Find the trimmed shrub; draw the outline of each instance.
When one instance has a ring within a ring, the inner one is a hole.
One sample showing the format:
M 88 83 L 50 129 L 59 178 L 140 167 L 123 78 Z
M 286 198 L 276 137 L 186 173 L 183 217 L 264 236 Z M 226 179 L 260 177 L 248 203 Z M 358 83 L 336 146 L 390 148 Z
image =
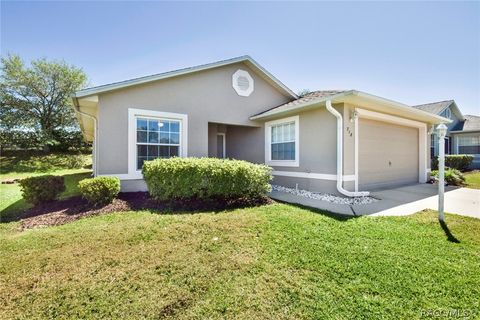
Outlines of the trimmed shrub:
M 472 163 L 474 158 L 472 155 L 445 155 L 445 166 L 447 167 L 456 169 L 462 171 L 462 172 L 468 170 Z M 438 156 L 435 156 L 432 160 L 432 169 L 434 170 L 438 170 Z
M 120 191 L 120 182 L 119 178 L 115 177 L 97 177 L 81 180 L 78 185 L 80 192 L 85 199 L 90 203 L 94 205 L 105 205 L 111 203 L 117 196 Z
M 227 198 L 256 198 L 264 196 L 271 190 L 270 181 L 272 179 L 271 168 L 267 166 L 254 164 L 245 161 L 210 158 L 171 158 L 169 159 L 159 159 L 145 162 L 142 170 L 150 195 L 157 200 L 169 200 L 187 198 L 214 198 L 218 197 Z
M 451 168 L 446 168 L 445 171 L 445 182 L 449 185 L 457 186 L 461 186 L 465 184 L 465 178 L 464 176 L 459 170 Z M 438 180 L 438 170 L 434 170 L 432 171 L 431 172 L 431 176 L 434 177 L 437 182 Z
M 31 177 L 20 180 L 19 183 L 21 187 L 22 195 L 26 201 L 35 205 L 56 199 L 59 194 L 65 190 L 64 178 L 61 176 L 44 175 L 44 176 Z

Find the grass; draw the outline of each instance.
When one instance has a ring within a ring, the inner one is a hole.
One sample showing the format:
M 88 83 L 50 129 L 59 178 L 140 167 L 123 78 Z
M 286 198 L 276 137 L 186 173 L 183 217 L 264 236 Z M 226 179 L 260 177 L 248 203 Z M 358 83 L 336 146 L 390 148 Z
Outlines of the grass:
M 0 157 L 0 180 L 15 179 L 23 178 L 34 175 L 38 175 L 57 172 L 58 171 L 78 169 L 91 166 L 91 155 L 87 154 L 59 153 L 44 154 L 37 152 L 18 152 L 4 155 Z
M 467 188 L 480 189 L 480 171 L 477 170 L 475 171 L 465 173 L 466 183 Z
M 0 180 L 19 179 L 31 176 L 35 176 L 47 174 L 60 175 L 65 177 L 66 191 L 61 194 L 60 198 L 66 198 L 78 194 L 78 190 L 77 185 L 79 181 L 90 176 L 92 171 L 88 168 L 91 164 L 91 156 L 87 155 L 69 154 L 51 154 L 47 155 L 41 154 L 25 154 L 19 153 L 0 157 Z M 30 207 L 22 198 L 19 184 L 0 184 L 0 222 L 11 220 L 21 212 Z
M 437 222 L 436 213 L 431 211 L 407 217 L 367 217 L 344 219 L 285 204 L 274 205 L 214 213 L 190 214 L 156 214 L 144 211 L 113 214 L 84 219 L 63 226 L 19 232 L 17 222 L 0 225 L 0 295 L 3 301 L 0 305 L 0 318 L 72 318 L 154 319 L 168 317 L 179 319 L 195 318 L 224 319 L 310 319 L 383 318 L 387 319 L 420 318 L 422 310 L 433 309 L 443 310 L 458 309 L 470 311 L 473 319 L 479 316 L 480 272 L 480 220 L 454 215 L 446 215 L 450 231 L 461 243 L 450 242 Z

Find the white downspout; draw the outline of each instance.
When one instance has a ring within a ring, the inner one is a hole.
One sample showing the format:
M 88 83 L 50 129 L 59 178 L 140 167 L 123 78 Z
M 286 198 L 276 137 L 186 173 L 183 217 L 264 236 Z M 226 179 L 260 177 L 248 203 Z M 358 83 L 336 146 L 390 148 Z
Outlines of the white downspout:
M 96 117 L 81 111 L 76 98 L 73 98 L 74 102 L 75 110 L 76 112 L 93 120 L 94 124 L 93 148 L 93 159 L 92 163 L 93 175 L 95 178 L 97 175 L 97 121 Z
M 368 196 L 369 192 L 365 191 L 359 192 L 352 192 L 347 190 L 343 188 L 343 119 L 340 113 L 331 106 L 331 100 L 326 100 L 326 109 L 337 118 L 337 190 L 342 194 L 349 197 L 353 197 Z

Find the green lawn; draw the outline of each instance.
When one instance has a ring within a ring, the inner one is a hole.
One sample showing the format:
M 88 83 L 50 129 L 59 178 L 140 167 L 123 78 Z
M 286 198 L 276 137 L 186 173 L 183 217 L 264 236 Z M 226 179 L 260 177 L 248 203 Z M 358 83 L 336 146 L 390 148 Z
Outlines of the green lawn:
M 480 189 L 480 171 L 476 170 L 478 171 L 474 171 L 467 173 L 465 173 L 466 183 L 468 188 L 479 189 Z
M 91 166 L 91 155 L 61 154 L 51 154 L 47 155 L 37 154 L 14 155 L 0 157 L 0 181 L 11 179 L 19 179 L 31 176 L 35 176 L 47 174 L 60 175 L 65 176 L 66 191 L 59 197 L 64 198 L 78 194 L 77 184 L 81 179 L 88 178 L 91 174 L 91 169 L 79 168 L 77 167 L 87 167 Z M 0 221 L 7 221 L 14 217 L 20 212 L 30 207 L 22 198 L 19 184 L 0 184 Z
M 449 310 L 454 309 L 471 310 L 473 318 L 480 316 L 480 220 L 447 214 L 448 227 L 460 243 L 449 242 L 433 211 L 406 217 L 367 217 L 343 219 L 285 204 L 274 204 L 260 207 L 213 213 L 183 214 L 159 214 L 142 211 L 112 214 L 83 219 L 63 226 L 18 232 L 18 221 L 0 225 L 0 319 L 20 318 L 156 319 L 168 316 L 177 319 L 353 319 L 419 319 L 423 309 Z

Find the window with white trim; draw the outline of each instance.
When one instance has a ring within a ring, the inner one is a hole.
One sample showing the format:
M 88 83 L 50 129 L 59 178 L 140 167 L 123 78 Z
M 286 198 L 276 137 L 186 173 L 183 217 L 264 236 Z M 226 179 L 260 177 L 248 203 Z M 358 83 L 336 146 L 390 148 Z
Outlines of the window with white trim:
M 461 154 L 480 154 L 480 136 L 458 136 L 458 153 Z
M 271 130 L 271 160 L 295 160 L 295 122 L 293 121 L 291 122 L 274 125 L 270 128 Z
M 265 130 L 266 134 L 266 148 L 265 152 L 266 158 L 266 164 L 277 166 L 299 166 L 299 119 L 298 115 L 293 117 L 267 122 Z
M 179 120 L 164 119 L 156 118 L 150 118 L 138 116 L 136 119 L 136 161 L 137 171 L 142 168 L 144 161 L 159 158 L 167 158 L 181 155 L 180 154 L 180 147 L 181 137 L 180 128 L 181 124 Z

